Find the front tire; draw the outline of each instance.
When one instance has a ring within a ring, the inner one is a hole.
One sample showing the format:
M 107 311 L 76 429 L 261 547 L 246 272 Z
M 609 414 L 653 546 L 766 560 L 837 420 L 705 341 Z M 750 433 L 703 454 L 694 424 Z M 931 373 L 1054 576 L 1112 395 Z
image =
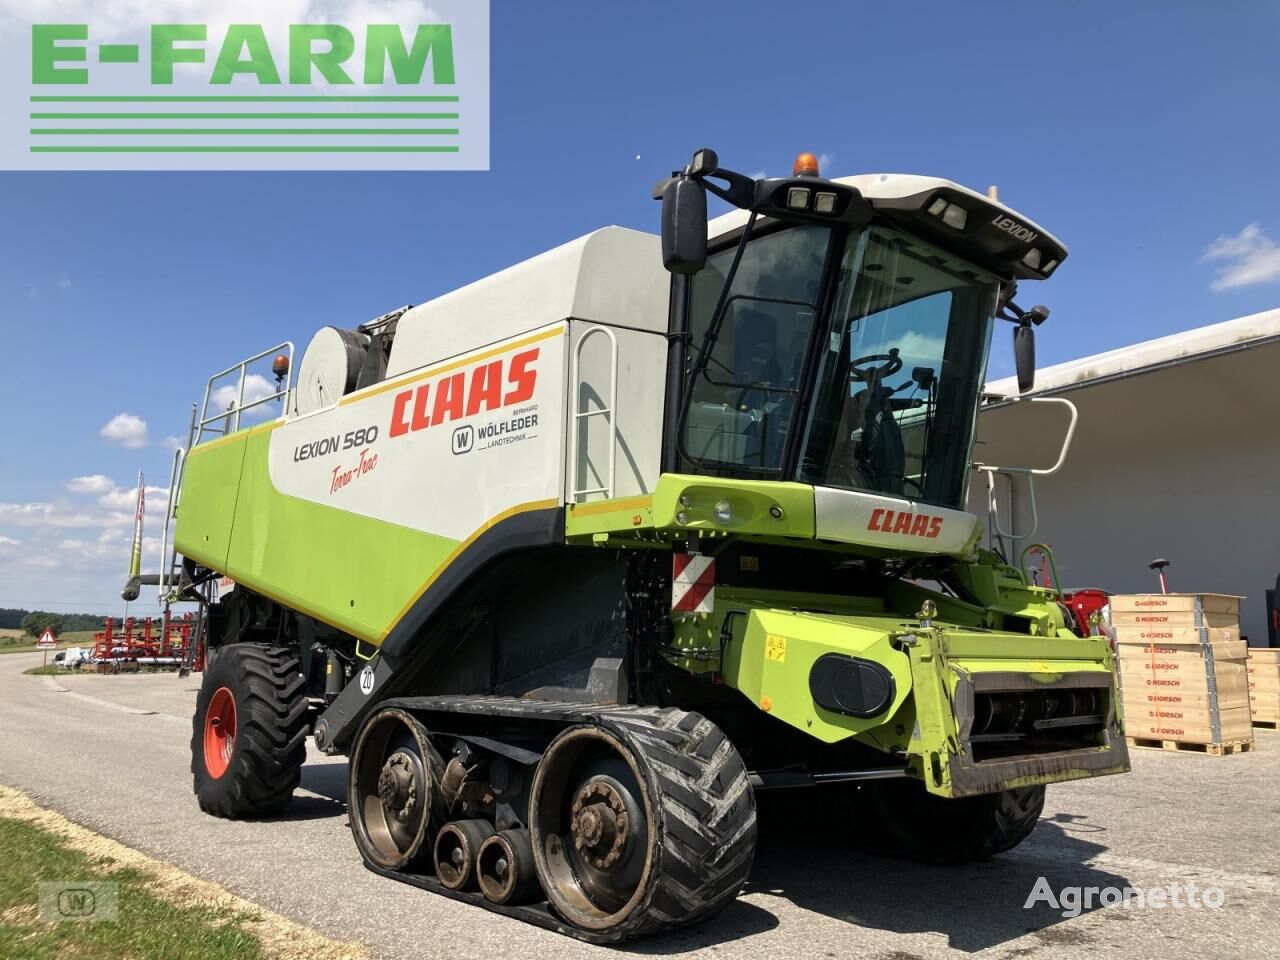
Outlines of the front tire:
M 929 794 L 919 781 L 904 779 L 868 784 L 859 792 L 856 825 L 860 846 L 874 852 L 938 865 L 983 860 L 1016 847 L 1033 832 L 1045 803 L 1045 786 L 1027 787 L 979 796 L 950 799 Z
M 195 710 L 191 748 L 194 791 L 202 811 L 218 817 L 237 819 L 271 816 L 285 809 L 298 785 L 305 756 L 308 704 L 298 658 L 287 649 L 246 642 L 226 645 L 204 672 Z

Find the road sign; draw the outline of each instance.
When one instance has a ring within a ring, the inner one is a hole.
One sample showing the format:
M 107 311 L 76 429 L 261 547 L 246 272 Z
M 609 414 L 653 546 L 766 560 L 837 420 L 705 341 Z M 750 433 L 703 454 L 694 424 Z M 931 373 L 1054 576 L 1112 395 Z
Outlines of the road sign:
M 46 629 L 39 638 L 36 643 L 37 648 L 51 648 L 56 646 L 58 642 L 56 637 L 52 633 L 50 629 Z

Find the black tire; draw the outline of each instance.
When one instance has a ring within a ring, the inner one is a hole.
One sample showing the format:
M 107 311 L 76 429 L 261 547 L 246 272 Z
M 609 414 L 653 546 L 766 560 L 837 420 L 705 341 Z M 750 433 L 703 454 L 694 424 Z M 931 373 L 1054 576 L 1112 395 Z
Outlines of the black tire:
M 308 731 L 308 702 L 305 695 L 305 683 L 296 655 L 283 648 L 245 642 L 226 645 L 205 669 L 196 705 L 191 742 L 193 785 L 201 809 L 214 816 L 236 819 L 271 816 L 285 809 L 299 783 Z M 210 749 L 210 731 L 218 728 L 221 717 L 232 717 L 231 743 L 216 751 Z
M 701 921 L 714 915 L 734 900 L 751 872 L 757 833 L 754 797 L 741 756 L 720 728 L 699 714 L 670 709 L 650 710 L 601 711 L 600 722 L 567 729 L 547 751 L 549 757 L 558 743 L 577 736 L 603 736 L 630 764 L 643 788 L 648 817 L 645 878 L 627 904 L 615 912 L 575 909 L 553 881 L 552 853 L 561 843 L 547 827 L 555 822 L 555 809 L 563 807 L 547 784 L 545 760 L 535 775 L 530 814 L 535 862 L 541 884 L 557 912 L 574 926 L 612 939 L 626 939 Z
M 929 794 L 918 780 L 903 779 L 867 784 L 859 792 L 855 823 L 858 845 L 873 852 L 936 864 L 960 863 L 986 859 L 1014 848 L 1033 832 L 1045 804 L 1045 786 L 1036 786 L 971 797 L 948 799 Z

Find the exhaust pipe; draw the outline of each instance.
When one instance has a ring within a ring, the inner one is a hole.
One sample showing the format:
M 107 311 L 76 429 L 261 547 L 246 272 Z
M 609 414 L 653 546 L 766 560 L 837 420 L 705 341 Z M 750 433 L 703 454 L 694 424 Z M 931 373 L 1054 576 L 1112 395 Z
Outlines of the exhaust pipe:
M 437 836 L 434 847 L 434 859 L 437 878 L 447 889 L 458 891 L 474 887 L 476 858 L 481 846 L 494 832 L 494 826 L 486 820 L 471 819 L 451 822 L 442 827 Z
M 491 836 L 480 846 L 476 864 L 479 886 L 485 898 L 494 904 L 516 904 L 526 902 L 534 898 L 539 889 L 534 863 L 531 838 L 528 829 L 502 831 Z

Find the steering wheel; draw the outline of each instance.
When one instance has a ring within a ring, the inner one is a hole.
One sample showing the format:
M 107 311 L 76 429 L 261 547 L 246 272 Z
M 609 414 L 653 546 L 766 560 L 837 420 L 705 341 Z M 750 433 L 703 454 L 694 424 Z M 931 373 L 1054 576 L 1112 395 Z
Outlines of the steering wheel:
M 891 348 L 888 353 L 868 355 L 851 361 L 849 374 L 852 380 L 859 383 L 882 382 L 884 378 L 895 374 L 903 368 L 903 362 L 900 357 L 898 348 Z M 872 364 L 883 364 L 880 366 L 868 366 Z

